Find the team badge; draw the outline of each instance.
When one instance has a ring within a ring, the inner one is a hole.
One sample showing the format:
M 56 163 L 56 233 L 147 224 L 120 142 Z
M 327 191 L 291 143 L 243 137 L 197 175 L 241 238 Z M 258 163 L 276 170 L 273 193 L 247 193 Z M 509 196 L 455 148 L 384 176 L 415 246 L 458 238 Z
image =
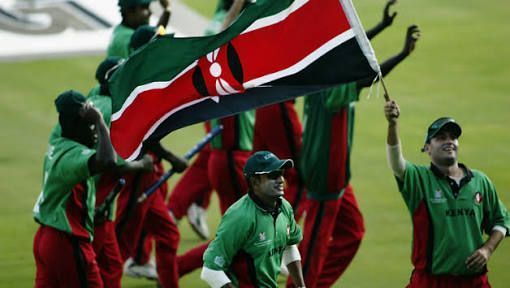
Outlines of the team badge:
M 474 196 L 474 200 L 476 204 L 481 204 L 483 200 L 482 194 L 480 192 L 476 192 Z
M 265 232 L 260 232 L 259 235 L 259 240 L 261 241 L 265 241 L 266 239 L 266 237 Z

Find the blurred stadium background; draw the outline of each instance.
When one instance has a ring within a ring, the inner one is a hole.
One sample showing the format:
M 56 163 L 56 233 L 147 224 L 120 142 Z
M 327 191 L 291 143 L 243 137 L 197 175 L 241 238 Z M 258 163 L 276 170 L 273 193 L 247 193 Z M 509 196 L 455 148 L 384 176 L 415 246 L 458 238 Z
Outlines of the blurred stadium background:
M 484 171 L 493 180 L 504 203 L 510 208 L 510 178 L 506 169 L 510 158 L 509 144 L 510 104 L 510 59 L 508 55 L 510 40 L 510 2 L 503 0 L 484 1 L 474 0 L 402 0 L 395 6 L 398 14 L 393 25 L 372 41 L 379 62 L 398 52 L 402 48 L 407 25 L 418 24 L 422 31 L 422 36 L 413 55 L 393 71 L 386 81 L 392 97 L 398 101 L 402 109 L 401 132 L 405 157 L 411 161 L 425 163 L 429 158 L 419 152 L 427 125 L 435 118 L 446 115 L 456 118 L 462 125 L 464 132 L 460 142 L 460 160 L 470 167 Z M 86 92 L 94 85 L 94 70 L 104 55 L 102 48 L 77 53 L 60 53 L 26 57 L 0 56 L 0 196 L 0 287 L 33 287 L 35 268 L 32 252 L 32 243 L 37 224 L 32 220 L 31 211 L 40 189 L 42 163 L 50 130 L 57 120 L 52 100 L 62 91 L 71 88 Z M 353 154 L 353 182 L 365 219 L 367 233 L 357 256 L 336 287 L 366 288 L 371 287 L 405 287 L 410 276 L 411 230 L 410 218 L 386 164 L 385 153 L 386 122 L 382 111 L 383 99 L 374 88 L 369 99 L 367 88 L 357 105 L 356 132 Z M 489 262 L 489 278 L 494 288 L 509 287 L 510 279 L 507 266 L 510 253 L 510 243 L 504 240 Z M 163 139 L 166 146 L 182 154 L 203 136 L 202 125 L 196 125 L 175 132 Z M 358 0 L 353 2 L 366 29 L 380 21 L 385 0 Z M 179 4 L 186 5 L 206 20 L 211 17 L 216 4 L 213 0 L 181 0 Z M 179 254 L 200 243 L 184 219 L 179 225 L 182 233 Z M 5 17 L 0 17 L 0 51 L 21 51 L 27 48 L 14 46 L 15 40 L 5 30 Z M 197 271 L 181 279 L 181 287 L 205 287 Z M 154 281 L 135 280 L 124 277 L 122 287 L 155 287 Z M 209 225 L 214 231 L 220 219 L 215 198 L 209 212 Z M 30 35 L 30 40 L 15 44 L 42 50 L 40 35 Z M 11 0 L 1 0 L 0 13 L 17 4 Z M 87 47 L 87 38 L 76 38 L 72 45 Z M 115 0 L 84 0 L 107 3 L 115 9 Z M 31 20 L 47 23 L 43 14 Z M 103 18 L 115 25 L 120 18 L 108 19 L 106 14 Z M 169 183 L 172 188 L 178 177 L 173 177 Z M 52 48 L 58 51 L 58 44 L 54 42 Z

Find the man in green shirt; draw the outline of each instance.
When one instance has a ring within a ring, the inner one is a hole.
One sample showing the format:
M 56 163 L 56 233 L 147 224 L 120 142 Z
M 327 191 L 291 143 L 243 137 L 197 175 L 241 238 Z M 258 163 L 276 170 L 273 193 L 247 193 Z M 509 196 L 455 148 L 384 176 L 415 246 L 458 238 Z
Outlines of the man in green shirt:
M 34 219 L 41 225 L 35 236 L 34 243 L 34 254 L 37 268 L 35 287 L 103 287 L 91 242 L 93 237 L 93 225 L 95 201 L 95 184 L 91 176 L 109 170 L 115 166 L 115 153 L 110 141 L 108 129 L 99 111 L 90 104 L 82 94 L 76 91 L 71 90 L 61 94 L 54 102 L 59 113 L 59 122 L 62 129 L 61 136 L 51 142 L 44 161 L 44 171 L 42 189 L 33 210 Z
M 414 268 L 408 287 L 491 287 L 488 282 L 486 266 L 490 257 L 502 239 L 509 235 L 510 217 L 504 205 L 499 199 L 494 186 L 489 178 L 480 171 L 470 169 L 465 165 L 458 162 L 458 156 L 459 138 L 462 132 L 460 125 L 454 119 L 447 117 L 439 118 L 429 126 L 422 151 L 427 153 L 431 160 L 430 166 L 417 165 L 404 160 L 401 150 L 398 128 L 399 107 L 395 101 L 387 101 L 384 108 L 386 118 L 388 122 L 387 149 L 388 160 L 397 181 L 399 189 L 411 215 L 413 222 L 413 247 L 412 260 Z M 483 237 L 483 232 L 489 235 L 486 241 Z
M 236 202 L 227 210 L 222 219 L 215 238 L 209 245 L 203 257 L 205 263 L 200 277 L 212 287 L 233 287 L 233 282 L 237 284 L 238 277 L 242 276 L 237 268 L 239 263 L 248 263 L 247 268 L 249 279 L 247 283 L 238 283 L 245 287 L 278 287 L 276 280 L 281 268 L 282 261 L 287 266 L 294 283 L 299 287 L 305 287 L 301 269 L 300 255 L 296 245 L 302 240 L 301 230 L 295 221 L 291 205 L 283 198 L 284 192 L 283 170 L 292 167 L 293 163 L 291 159 L 281 160 L 269 151 L 259 151 L 254 154 L 247 161 L 243 171 L 248 185 L 248 193 Z
M 114 28 L 113 34 L 107 49 L 107 56 L 116 56 L 126 58 L 129 56 L 129 45 L 131 37 L 135 30 L 140 26 L 149 24 L 149 20 L 151 15 L 150 4 L 153 0 L 119 0 L 118 4 L 120 8 L 120 12 L 122 17 L 122 22 Z M 169 0 L 158 0 L 163 8 L 163 12 L 158 22 L 157 26 L 167 26 L 171 14 Z

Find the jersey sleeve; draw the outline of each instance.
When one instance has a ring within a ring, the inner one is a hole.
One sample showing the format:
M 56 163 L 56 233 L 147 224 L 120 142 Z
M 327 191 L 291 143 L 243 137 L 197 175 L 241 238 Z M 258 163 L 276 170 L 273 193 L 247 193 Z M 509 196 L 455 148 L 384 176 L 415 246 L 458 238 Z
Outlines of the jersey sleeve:
M 495 187 L 490 179 L 484 175 L 484 183 L 483 187 L 487 193 L 485 194 L 487 198 L 484 202 L 484 213 L 488 220 L 484 224 L 484 230 L 486 234 L 490 234 L 495 226 L 500 226 L 505 227 L 507 231 L 505 236 L 510 236 L 510 217 L 506 208 L 499 198 Z
M 216 233 L 216 237 L 209 245 L 203 256 L 204 266 L 213 270 L 227 270 L 231 264 L 232 260 L 239 250 L 241 250 L 248 237 L 251 226 L 246 221 L 247 217 L 252 217 L 244 214 L 234 213 L 228 213 L 228 211 L 223 217 Z
M 297 244 L 302 241 L 303 235 L 302 237 L 302 232 L 299 225 L 296 222 L 292 210 L 290 211 L 289 222 L 289 235 L 287 243 L 287 247 L 292 245 Z
M 403 179 L 395 178 L 397 182 L 399 190 L 408 208 L 411 213 L 415 211 L 415 210 L 423 199 L 423 187 L 419 184 L 422 183 L 421 178 L 420 167 L 406 160 L 405 169 Z
M 358 100 L 358 93 L 357 89 L 356 82 L 352 82 L 345 84 L 332 88 L 327 91 L 328 95 L 326 99 L 326 103 L 325 104 L 327 109 L 331 112 L 337 112 L 342 108 L 350 104 L 350 103 Z

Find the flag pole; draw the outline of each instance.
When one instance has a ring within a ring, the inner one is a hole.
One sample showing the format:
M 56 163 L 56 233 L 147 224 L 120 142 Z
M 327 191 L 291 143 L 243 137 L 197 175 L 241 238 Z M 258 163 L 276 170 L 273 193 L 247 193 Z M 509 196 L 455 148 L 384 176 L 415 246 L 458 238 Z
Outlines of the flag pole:
M 380 80 L 381 81 L 384 91 L 384 97 L 387 103 L 388 102 L 392 100 L 390 99 L 388 91 L 382 76 L 381 75 Z

